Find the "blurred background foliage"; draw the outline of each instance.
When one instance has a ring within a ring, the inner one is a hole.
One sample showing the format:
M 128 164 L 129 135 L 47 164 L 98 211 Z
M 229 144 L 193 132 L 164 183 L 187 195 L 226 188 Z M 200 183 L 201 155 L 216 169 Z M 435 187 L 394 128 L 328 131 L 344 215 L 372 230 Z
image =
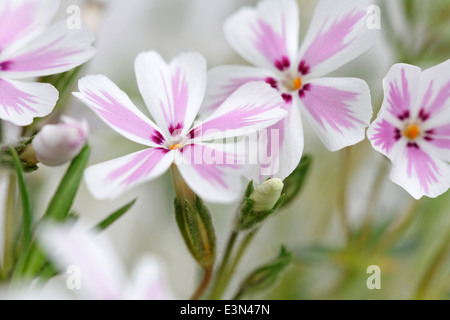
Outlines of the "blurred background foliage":
M 331 153 L 325 149 L 311 129 L 305 123 L 305 152 L 311 155 L 312 165 L 301 194 L 264 224 L 238 268 L 235 279 L 226 294 L 226 299 L 235 294 L 242 280 L 263 263 L 276 259 L 283 244 L 293 255 L 291 262 L 274 286 L 259 293 L 249 294 L 246 298 L 281 299 L 383 299 L 450 298 L 450 251 L 447 246 L 450 223 L 450 193 L 435 199 L 425 199 L 412 207 L 413 200 L 405 191 L 386 178 L 389 167 L 384 158 L 372 149 L 368 140 L 342 151 Z M 83 71 L 84 74 L 105 74 L 115 82 L 146 112 L 137 88 L 134 72 L 134 58 L 143 50 L 158 50 L 167 61 L 181 51 L 198 51 L 205 56 L 210 67 L 225 64 L 247 64 L 228 45 L 222 33 L 223 20 L 244 5 L 256 5 L 256 0 L 111 0 L 104 3 L 100 17 L 90 22 L 98 25 L 97 42 L 98 54 Z M 87 219 L 96 222 L 115 209 L 137 197 L 137 203 L 121 220 L 106 231 L 112 238 L 126 264 L 130 266 L 145 252 L 158 254 L 166 263 L 171 284 L 177 297 L 184 299 L 190 296 L 201 273 L 185 247 L 176 225 L 173 210 L 174 193 L 167 173 L 161 178 L 134 189 L 118 199 L 111 201 L 94 200 L 83 184 L 75 203 L 75 211 Z M 450 53 L 450 0 L 380 0 L 374 2 L 382 8 L 381 30 L 376 44 L 369 52 L 335 72 L 334 76 L 354 76 L 366 80 L 371 88 L 375 116 L 382 103 L 382 80 L 393 63 L 401 62 L 416 64 L 424 69 L 449 59 Z M 112 131 L 80 103 L 71 98 L 68 112 L 72 117 L 88 119 L 91 127 L 90 143 L 92 147 L 91 165 L 138 150 L 136 146 Z M 43 168 L 29 176 L 35 203 L 45 205 L 53 193 L 65 167 L 54 169 Z M 236 205 L 210 205 L 217 236 L 219 257 L 235 217 Z M 299 0 L 301 11 L 301 38 L 305 35 L 317 0 Z M 381 290 L 370 290 L 366 287 L 367 269 L 371 264 L 381 267 Z M 66 16 L 65 8 L 73 4 L 85 5 L 85 1 L 62 0 L 60 19 Z M 408 211 L 412 212 L 398 236 L 392 238 L 390 231 L 402 222 Z M 367 223 L 374 231 L 363 237 L 362 231 Z M 378 248 L 387 237 L 391 237 L 386 248 Z M 36 212 L 44 212 L 45 208 L 38 208 Z

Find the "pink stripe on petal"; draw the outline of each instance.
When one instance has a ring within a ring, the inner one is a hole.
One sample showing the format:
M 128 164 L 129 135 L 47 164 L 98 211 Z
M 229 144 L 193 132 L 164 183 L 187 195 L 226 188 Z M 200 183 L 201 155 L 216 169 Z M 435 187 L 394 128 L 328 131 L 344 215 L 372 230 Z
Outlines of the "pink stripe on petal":
M 387 154 L 389 154 L 392 148 L 401 137 L 401 133 L 400 130 L 386 120 L 384 118 L 382 121 L 375 124 L 374 133 L 370 140 L 372 140 L 375 147 L 380 147 Z
M 151 172 L 161 160 L 167 154 L 168 150 L 164 149 L 158 149 L 149 149 L 146 151 L 138 153 L 130 161 L 121 167 L 111 172 L 108 176 L 108 180 L 113 181 L 119 179 L 123 180 L 119 183 L 122 185 L 128 186 L 134 183 L 143 178 L 151 173 Z
M 11 110 L 18 114 L 23 114 L 25 109 L 34 113 L 38 112 L 29 105 L 32 104 L 36 104 L 38 100 L 38 97 L 17 89 L 10 83 L 0 79 L 0 104 L 5 111 L 8 116 Z
M 197 174 L 204 180 L 213 186 L 217 187 L 219 186 L 228 190 L 228 186 L 226 182 L 226 169 L 237 169 L 238 165 L 234 164 L 237 162 L 235 155 L 218 150 L 210 148 L 204 145 L 196 144 L 191 144 L 182 149 L 182 154 L 188 165 L 192 166 Z
M 317 85 L 310 85 L 307 92 L 304 92 L 301 96 L 301 100 L 315 120 L 325 129 L 325 123 L 332 127 L 335 130 L 341 133 L 341 128 L 351 129 L 356 127 L 355 123 L 363 124 L 363 122 L 353 116 L 349 103 L 357 101 L 358 93 L 340 90 L 335 88 Z
M 450 97 L 450 81 L 447 82 L 438 92 L 434 100 L 430 100 L 434 92 L 433 85 L 434 87 L 434 83 L 432 80 L 424 97 L 422 104 L 423 109 L 429 114 L 437 113 L 448 104 L 446 104 Z
M 185 119 L 188 102 L 188 85 L 185 76 L 179 68 L 177 68 L 171 80 L 172 82 L 173 104 L 173 117 L 175 124 L 182 124 Z M 183 130 L 183 127 L 179 128 Z
M 415 174 L 419 181 L 421 187 L 427 194 L 429 191 L 430 185 L 438 182 L 439 168 L 431 157 L 421 149 L 417 147 L 406 147 L 406 156 L 408 160 L 407 174 L 411 179 Z
M 170 83 L 170 88 L 167 87 L 164 74 L 160 73 L 161 80 L 164 87 L 165 97 L 165 101 L 160 99 L 159 104 L 163 114 L 165 121 L 168 125 L 169 132 L 172 134 L 174 130 L 183 130 L 189 98 L 188 89 L 188 85 L 185 74 L 183 74 L 181 69 L 177 68 L 171 76 Z
M 436 128 L 432 130 L 432 134 L 438 136 L 446 136 L 450 138 L 450 124 L 449 124 L 447 125 L 446 125 Z
M 325 31 L 325 27 L 328 23 L 328 19 L 325 20 L 318 34 L 304 54 L 300 63 L 299 69 L 301 69 L 307 73 L 309 73 L 309 69 L 314 67 L 325 61 L 338 53 L 350 45 L 353 40 L 346 39 L 348 35 L 352 32 L 357 23 L 366 16 L 366 11 L 353 11 L 340 19 L 336 19 Z
M 430 142 L 435 146 L 439 148 L 446 149 L 450 149 L 450 139 L 437 139 L 433 138 Z
M 48 44 L 43 47 L 30 52 L 28 52 L 13 58 L 10 60 L 6 71 L 34 71 L 46 69 L 66 67 L 73 63 L 67 60 L 72 56 L 83 52 L 85 50 L 81 50 L 72 48 L 56 48 L 56 46 L 65 39 L 65 35 Z
M 200 127 L 197 127 L 196 136 L 207 131 L 211 130 L 215 130 L 225 132 L 228 130 L 245 129 L 245 128 L 258 123 L 261 121 L 258 117 L 259 114 L 272 110 L 275 106 L 268 104 L 266 104 L 256 107 L 252 104 L 248 104 L 237 108 L 223 115 L 213 119 L 205 121 Z
M 164 144 L 164 138 L 161 133 L 154 129 L 147 123 L 134 113 L 125 107 L 110 94 L 106 91 L 100 89 L 101 96 L 96 94 L 90 90 L 86 90 L 85 94 L 87 99 L 94 104 L 93 109 L 111 125 L 121 130 L 134 135 L 154 142 L 160 145 Z
M 256 22 L 258 23 L 252 27 L 255 35 L 254 42 L 255 47 L 271 62 L 272 62 L 277 69 L 281 71 L 290 67 L 291 63 L 288 57 L 289 57 L 287 50 L 286 43 L 286 37 L 285 22 L 284 18 L 282 24 L 283 28 L 282 30 L 282 34 L 278 34 L 272 27 L 271 25 L 260 19 Z
M 30 28 L 34 21 L 34 15 L 37 8 L 37 2 L 32 2 L 28 1 L 23 3 L 19 6 L 12 8 L 11 7 L 12 2 L 8 2 L 4 5 L 6 6 L 3 12 L 0 12 L 0 53 L 7 47 L 20 38 L 26 36 L 28 32 L 34 31 L 30 29 Z
M 208 111 L 214 112 L 233 92 L 243 85 L 249 82 L 256 81 L 260 81 L 264 80 L 268 83 L 273 87 L 276 80 L 271 78 L 255 77 L 244 77 L 242 78 L 232 78 L 224 85 L 223 85 L 218 89 L 221 93 L 213 97 L 216 102 L 208 106 Z M 268 79 L 273 79 L 273 80 Z
M 404 120 L 410 117 L 411 99 L 411 93 L 409 89 L 408 79 L 406 77 L 406 73 L 404 68 L 402 68 L 401 73 L 401 88 L 397 82 L 393 82 L 389 83 L 388 95 L 387 100 L 389 105 L 388 110 L 390 113 L 401 120 Z

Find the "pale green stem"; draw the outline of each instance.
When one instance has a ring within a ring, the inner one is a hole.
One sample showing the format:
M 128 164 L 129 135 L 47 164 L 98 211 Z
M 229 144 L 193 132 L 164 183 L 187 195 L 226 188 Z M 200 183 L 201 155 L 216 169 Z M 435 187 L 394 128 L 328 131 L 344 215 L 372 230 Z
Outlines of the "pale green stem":
M 4 233 L 4 266 L 3 268 L 4 276 L 7 277 L 13 266 L 13 260 L 14 256 L 13 252 L 13 248 L 15 224 L 15 218 L 16 184 L 16 180 L 14 175 L 10 173 L 9 178 L 9 185 L 7 193 L 7 200 L 5 208 Z
M 207 288 L 212 278 L 213 273 L 213 269 L 211 266 L 210 268 L 204 269 L 204 274 L 200 283 L 198 287 L 194 293 L 191 298 L 191 300 L 196 300 L 200 299 L 203 294 Z
M 410 225 L 414 218 L 422 202 L 417 200 L 413 200 L 411 204 L 404 214 L 398 216 L 396 221 L 392 225 L 392 229 L 388 230 L 386 235 L 383 237 L 375 248 L 374 253 L 376 254 L 380 254 L 384 252 L 390 248 L 403 234 Z
M 256 229 L 248 233 L 242 241 L 235 256 L 227 274 L 226 275 L 226 282 L 227 284 L 233 275 L 243 256 L 256 234 L 259 229 Z
M 342 167 L 341 184 L 340 182 L 341 187 L 339 191 L 338 198 L 338 210 L 342 226 L 345 236 L 347 244 L 351 242 L 352 235 L 348 215 L 347 195 L 351 162 L 350 164 L 351 154 L 351 149 L 350 147 L 343 150 Z
M 228 269 L 229 261 L 230 257 L 239 234 L 234 228 L 227 242 L 225 253 L 222 259 L 218 272 L 216 273 L 216 277 L 211 291 L 210 298 L 212 300 L 219 300 L 224 290 L 223 286 L 227 286 L 224 283 L 225 276 Z
M 380 163 L 379 167 L 376 174 L 375 180 L 372 187 L 369 199 L 365 213 L 360 235 L 359 243 L 360 247 L 364 247 L 367 243 L 370 237 L 375 219 L 376 212 L 377 206 L 379 202 L 381 192 L 389 167 L 389 163 L 383 159 L 382 163 Z
M 421 279 L 414 295 L 414 300 L 421 300 L 426 298 L 430 286 L 438 270 L 442 265 L 444 261 L 446 256 L 447 256 L 450 243 L 450 228 L 446 237 L 431 263 L 425 271 Z

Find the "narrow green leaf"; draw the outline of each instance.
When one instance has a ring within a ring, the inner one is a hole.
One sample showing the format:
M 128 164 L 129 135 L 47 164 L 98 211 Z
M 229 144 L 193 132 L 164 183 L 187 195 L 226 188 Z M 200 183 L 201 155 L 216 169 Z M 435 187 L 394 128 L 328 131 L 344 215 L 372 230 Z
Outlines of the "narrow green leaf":
M 117 210 L 111 214 L 105 219 L 96 226 L 95 229 L 99 231 L 102 231 L 106 229 L 124 214 L 136 203 L 137 199 L 134 199 L 134 200 Z
M 68 218 L 71 207 L 83 176 L 83 172 L 87 165 L 90 153 L 90 148 L 87 144 L 72 162 L 52 198 L 42 219 L 43 220 L 50 219 L 57 222 L 64 222 Z M 27 255 L 27 259 L 23 262 L 23 267 L 18 268 L 16 272 L 19 274 L 23 274 L 27 277 L 32 277 L 38 274 L 48 259 L 37 244 L 34 242 Z
M 83 173 L 87 165 L 90 153 L 90 148 L 87 144 L 72 162 L 50 202 L 44 215 L 44 220 L 49 218 L 59 222 L 65 221 L 68 215 L 83 176 Z
M 22 212 L 23 210 L 22 219 L 22 245 L 25 252 L 30 246 L 32 235 L 32 226 L 33 220 L 32 213 L 31 204 L 28 191 L 25 180 L 21 162 L 18 157 L 17 153 L 13 147 L 9 147 L 13 158 L 15 169 L 17 173 L 19 189 L 21 195 L 22 205 Z

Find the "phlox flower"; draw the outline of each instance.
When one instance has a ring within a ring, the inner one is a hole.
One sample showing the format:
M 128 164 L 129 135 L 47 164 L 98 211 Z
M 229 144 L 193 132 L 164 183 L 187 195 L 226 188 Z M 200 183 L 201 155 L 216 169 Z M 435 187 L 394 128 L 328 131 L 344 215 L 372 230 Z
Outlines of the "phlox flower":
M 129 276 L 126 271 L 111 242 L 104 234 L 97 234 L 87 228 L 84 223 L 70 224 L 58 225 L 54 224 L 46 225 L 40 230 L 38 239 L 49 256 L 51 260 L 67 277 L 62 286 L 56 281 L 49 285 L 49 289 L 39 290 L 35 288 L 28 293 L 26 299 L 46 299 L 46 297 L 59 299 L 70 298 L 75 292 L 76 298 L 83 299 L 108 300 L 168 300 L 174 298 L 169 287 L 165 268 L 159 259 L 151 255 L 143 256 L 137 263 Z
M 244 166 L 238 164 L 239 156 L 233 137 L 254 133 L 277 122 L 287 114 L 282 108 L 283 101 L 277 92 L 262 82 L 253 82 L 243 86 L 235 92 L 208 118 L 201 122 L 193 124 L 203 99 L 206 85 L 206 62 L 199 53 L 181 53 L 168 64 L 155 52 L 147 52 L 139 55 L 136 60 L 135 67 L 139 88 L 154 122 L 137 109 L 125 93 L 105 76 L 87 76 L 79 81 L 79 92 L 73 94 L 87 105 L 105 122 L 124 137 L 148 147 L 141 151 L 113 160 L 92 166 L 85 171 L 85 179 L 88 187 L 93 195 L 98 198 L 112 198 L 132 187 L 161 175 L 174 164 L 189 187 L 203 199 L 215 202 L 228 202 L 236 199 L 239 195 L 242 187 L 239 175 Z M 222 137 L 227 138 L 226 142 L 216 141 Z
M 256 8 L 244 7 L 227 19 L 224 25 L 224 33 L 228 42 L 237 53 L 255 67 L 245 66 L 221 66 L 210 70 L 206 102 L 206 112 L 215 110 L 229 94 L 248 81 L 262 80 L 279 91 L 285 102 L 284 108 L 289 115 L 271 128 L 279 129 L 279 141 L 273 141 L 269 135 L 262 143 L 267 144 L 272 153 L 268 168 L 263 169 L 267 175 L 275 176 L 283 179 L 291 173 L 299 163 L 303 150 L 304 144 L 301 114 L 309 123 L 329 150 L 334 151 L 359 142 L 365 138 L 365 129 L 369 124 L 372 114 L 370 92 L 366 83 L 362 80 L 354 78 L 328 78 L 324 76 L 358 57 L 373 45 L 375 33 L 367 27 L 368 12 L 368 1 L 354 0 L 321 0 L 316 8 L 312 21 L 305 39 L 299 50 L 299 9 L 296 0 L 263 0 Z M 272 143 L 279 143 L 279 148 L 271 148 Z
M 376 150 L 385 155 L 392 161 L 393 165 L 390 175 L 391 180 L 402 187 L 417 199 L 425 195 L 434 198 L 447 191 L 450 185 L 450 168 L 448 163 L 450 156 L 450 59 L 445 62 L 424 71 L 418 67 L 406 64 L 397 64 L 392 67 L 384 80 L 384 101 L 377 119 L 370 126 L 368 132 L 369 139 Z
M 51 84 L 23 81 L 18 80 L 55 74 L 67 71 L 85 62 L 93 56 L 96 51 L 91 45 L 95 38 L 86 25 L 81 24 L 81 29 L 70 30 L 66 25 L 66 21 L 50 24 L 58 9 L 59 0 L 0 0 L 0 119 L 6 120 L 20 126 L 28 125 L 32 122 L 33 118 L 46 116 L 52 111 L 58 99 L 58 92 Z

